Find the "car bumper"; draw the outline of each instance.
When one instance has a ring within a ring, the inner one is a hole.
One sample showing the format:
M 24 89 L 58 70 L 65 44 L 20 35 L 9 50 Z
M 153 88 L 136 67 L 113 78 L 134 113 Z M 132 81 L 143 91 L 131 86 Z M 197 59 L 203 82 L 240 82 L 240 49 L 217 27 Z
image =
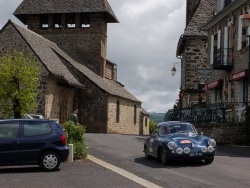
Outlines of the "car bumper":
M 69 154 L 69 150 L 68 146 L 64 146 L 59 148 L 58 149 L 60 156 L 62 162 L 65 162 L 68 158 Z
M 168 152 L 167 153 L 167 158 L 170 160 L 185 160 L 183 161 L 192 160 L 190 161 L 195 160 L 204 160 L 214 158 L 215 154 L 215 152 L 208 153 L 207 151 L 207 153 L 197 152 L 191 152 L 188 154 L 183 154 L 185 153 L 179 154 L 175 152 L 170 151 Z

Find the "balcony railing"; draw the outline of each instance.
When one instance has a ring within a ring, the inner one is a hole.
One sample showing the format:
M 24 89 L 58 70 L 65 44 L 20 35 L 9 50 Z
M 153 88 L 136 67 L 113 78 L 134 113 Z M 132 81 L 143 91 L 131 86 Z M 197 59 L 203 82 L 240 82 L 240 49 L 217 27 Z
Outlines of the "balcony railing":
M 245 103 L 214 103 L 216 104 L 200 105 L 199 105 L 192 107 L 180 109 L 171 109 L 165 114 L 164 121 L 177 121 L 196 122 L 202 122 L 200 123 L 209 122 L 243 122 L 245 119 L 245 115 L 246 109 L 244 108 L 248 105 Z
M 221 48 L 219 49 L 218 49 L 214 51 L 213 68 L 217 70 L 231 70 L 233 66 L 233 57 L 232 48 Z

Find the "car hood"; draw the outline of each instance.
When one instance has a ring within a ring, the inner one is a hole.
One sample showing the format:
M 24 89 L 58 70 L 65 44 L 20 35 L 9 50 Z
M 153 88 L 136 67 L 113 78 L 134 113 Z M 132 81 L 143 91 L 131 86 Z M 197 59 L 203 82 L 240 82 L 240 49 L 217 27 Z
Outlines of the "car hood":
M 211 138 L 202 135 L 194 134 L 172 134 L 174 135 L 169 135 L 167 139 L 169 141 L 173 141 L 177 144 L 179 145 L 180 144 L 188 144 L 188 142 L 189 140 L 192 144 L 197 145 L 203 145 Z

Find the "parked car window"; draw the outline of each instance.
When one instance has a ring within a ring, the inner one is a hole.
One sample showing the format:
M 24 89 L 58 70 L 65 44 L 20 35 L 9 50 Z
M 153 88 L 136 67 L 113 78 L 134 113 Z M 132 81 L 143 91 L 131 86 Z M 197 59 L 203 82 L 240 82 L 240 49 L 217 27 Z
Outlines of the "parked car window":
M 52 129 L 49 123 L 43 122 L 45 123 L 37 122 L 25 122 L 24 125 L 23 136 L 25 137 L 36 136 L 48 134 L 52 132 Z
M 8 123 L 1 123 L 0 126 L 0 139 L 6 139 L 13 138 L 17 138 L 18 135 L 19 123 L 17 122 L 18 123 L 12 122 Z

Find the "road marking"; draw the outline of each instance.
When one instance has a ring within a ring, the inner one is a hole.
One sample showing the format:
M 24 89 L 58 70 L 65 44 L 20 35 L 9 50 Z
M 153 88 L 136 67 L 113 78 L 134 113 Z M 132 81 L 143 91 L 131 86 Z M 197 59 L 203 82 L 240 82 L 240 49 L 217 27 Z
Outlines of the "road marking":
M 88 154 L 88 156 L 87 158 L 92 161 L 112 171 L 119 174 L 124 177 L 137 183 L 145 187 L 150 188 L 163 188 L 159 186 L 146 180 L 135 175 L 129 172 L 115 166 L 105 162 Z

